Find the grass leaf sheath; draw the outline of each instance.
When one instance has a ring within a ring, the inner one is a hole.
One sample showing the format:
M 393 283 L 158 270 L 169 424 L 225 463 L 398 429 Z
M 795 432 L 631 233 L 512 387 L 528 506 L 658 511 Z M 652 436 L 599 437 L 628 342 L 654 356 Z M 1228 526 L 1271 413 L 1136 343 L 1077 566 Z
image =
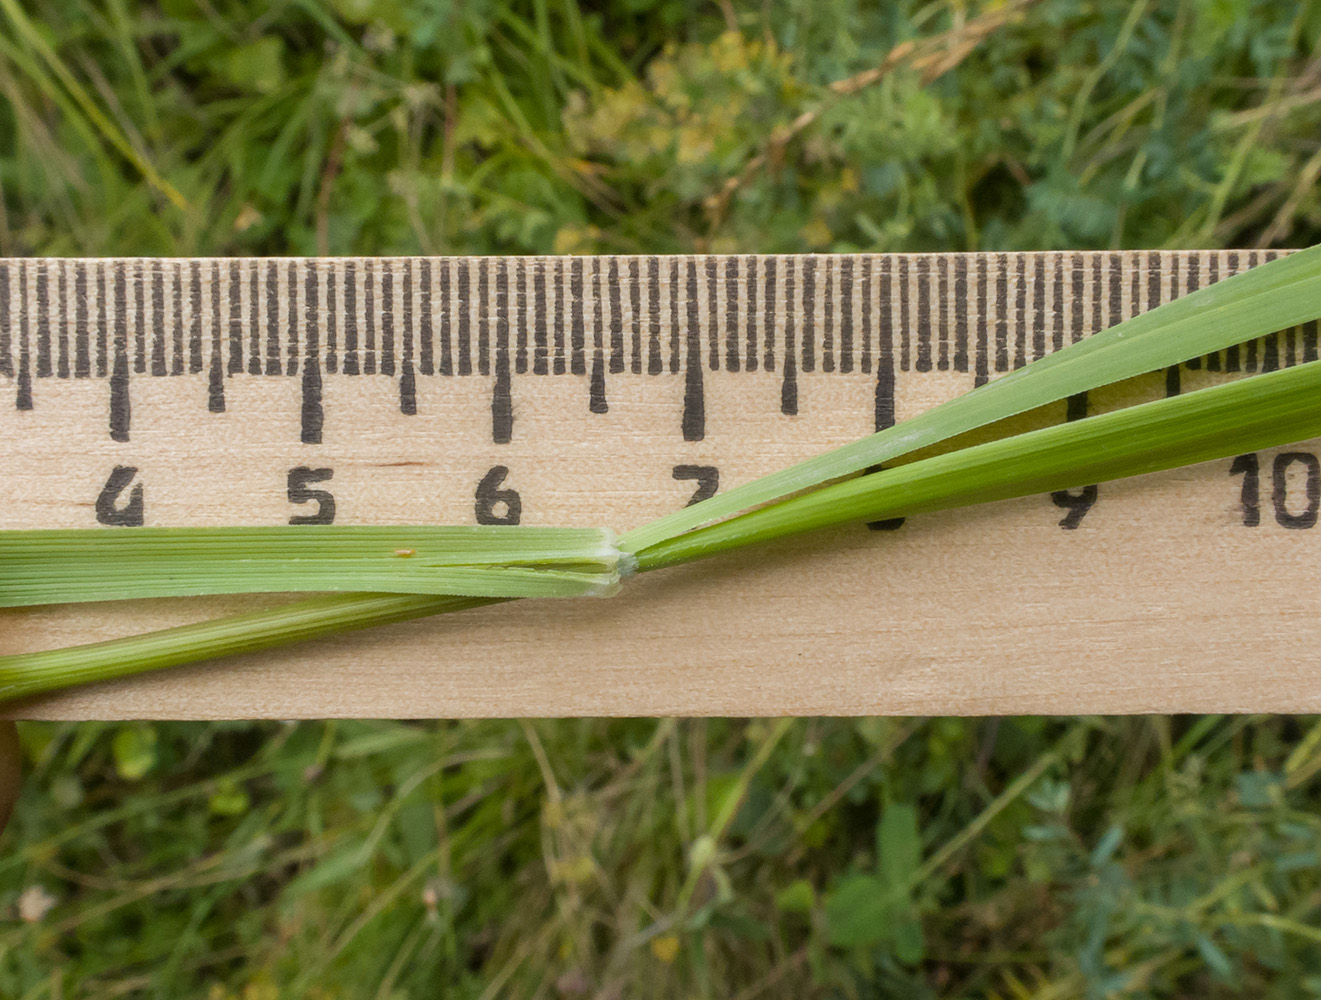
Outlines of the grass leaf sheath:
M 598 529 L 517 527 L 300 527 L 146 528 L 127 530 L 64 530 L 0 532 L 0 607 L 116 599 L 249 593 L 310 592 L 381 592 L 499 597 L 574 597 L 612 594 L 618 587 L 618 552 L 612 532 Z

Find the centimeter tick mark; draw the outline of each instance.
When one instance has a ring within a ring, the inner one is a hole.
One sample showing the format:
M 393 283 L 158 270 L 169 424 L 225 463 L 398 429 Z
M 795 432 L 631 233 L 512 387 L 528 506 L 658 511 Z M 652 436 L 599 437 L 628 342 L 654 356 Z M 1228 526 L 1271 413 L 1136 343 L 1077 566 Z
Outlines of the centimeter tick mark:
M 319 285 L 316 262 L 309 261 L 304 264 L 304 284 L 305 360 L 302 376 L 301 439 L 303 444 L 321 444 L 324 418 L 322 399 L 322 358 L 319 341 L 320 337 Z M 294 309 L 295 299 L 294 268 L 290 266 L 290 326 L 296 325 L 298 316 Z
M 109 414 L 110 436 L 114 441 L 125 442 L 129 439 L 131 412 L 129 392 L 128 331 L 127 304 L 127 281 L 124 262 L 116 262 L 114 273 L 114 305 L 113 366 L 110 378 L 110 399 Z M 217 348 L 217 363 L 219 357 Z
M 604 278 L 605 286 L 605 293 L 608 298 L 610 333 L 610 374 L 619 374 L 625 372 L 625 339 L 622 298 L 620 284 L 620 266 L 617 258 L 611 258 Z
M 502 259 L 496 262 L 496 375 L 492 404 L 493 441 L 498 444 L 507 443 L 511 440 L 513 419 L 509 350 L 508 291 L 508 263 Z
M 782 378 L 781 397 L 781 411 L 784 415 L 791 416 L 798 414 L 798 389 L 795 344 L 796 328 L 795 319 L 798 314 L 797 304 L 795 300 L 795 260 L 790 258 L 785 261 L 785 268 L 783 278 L 783 292 L 786 305 L 781 315 L 783 326 Z
M 593 340 L 590 383 L 589 388 L 589 411 L 598 414 L 606 413 L 609 409 L 605 391 L 605 341 L 606 333 L 604 317 L 605 294 L 601 286 L 602 277 L 601 268 L 592 265 L 587 284 L 591 291 Z
M 687 272 L 687 308 L 685 372 L 685 385 L 681 423 L 684 440 L 690 442 L 701 441 L 705 435 L 705 417 L 699 317 L 698 282 L 698 266 L 695 259 L 690 258 L 685 261 Z

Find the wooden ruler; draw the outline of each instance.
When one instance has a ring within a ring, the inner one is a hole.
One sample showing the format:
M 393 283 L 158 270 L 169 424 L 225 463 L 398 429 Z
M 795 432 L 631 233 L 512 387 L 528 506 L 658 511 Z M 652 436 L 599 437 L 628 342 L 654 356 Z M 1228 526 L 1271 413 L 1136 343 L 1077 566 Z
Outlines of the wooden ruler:
M 932 255 L 0 261 L 1 527 L 323 523 L 500 523 L 606 525 L 622 529 L 893 423 L 1136 313 L 1269 259 L 1269 251 Z M 1314 442 L 1136 480 L 892 523 L 849 528 L 633 580 L 620 598 L 507 605 L 69 693 L 11 710 L 32 717 L 256 717 L 667 714 L 1046 713 L 1164 711 L 1315 711 L 1321 708 L 1316 649 L 1321 648 L 1318 445 Z M 121 603 L 0 612 L 0 653 L 113 637 L 269 603 L 270 597 Z M 1053 407 L 1052 420 L 1318 358 L 1315 323 Z

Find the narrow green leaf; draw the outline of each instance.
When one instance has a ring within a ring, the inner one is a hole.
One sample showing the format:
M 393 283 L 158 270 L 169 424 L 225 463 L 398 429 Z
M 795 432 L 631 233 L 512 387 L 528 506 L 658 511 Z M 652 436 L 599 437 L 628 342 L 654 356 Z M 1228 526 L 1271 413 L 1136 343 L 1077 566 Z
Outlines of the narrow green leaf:
M 918 825 L 918 815 L 916 809 L 909 803 L 894 803 L 884 808 L 877 830 L 878 868 L 883 881 L 891 891 L 901 894 L 906 900 L 911 887 L 910 882 L 921 863 L 921 842 Z
M 1220 948 L 1207 935 L 1199 935 L 1196 942 L 1198 952 L 1216 977 L 1223 981 L 1231 981 L 1235 971 L 1234 965 Z
M 1321 435 L 1321 362 L 1310 363 L 917 461 L 827 487 L 679 537 L 645 552 L 638 561 L 640 571 L 680 563 L 746 545 L 832 525 L 910 514 L 1055 490 L 1215 459 Z M 48 690 L 233 654 L 280 646 L 305 639 L 479 606 L 491 598 L 349 594 L 298 602 L 267 611 L 73 648 L 0 657 L 0 699 L 26 696 Z
M 362 842 L 352 839 L 337 845 L 320 858 L 314 865 L 289 881 L 282 891 L 282 895 L 289 900 L 295 900 L 306 894 L 361 877 L 363 869 L 363 855 Z
M 118 639 L 66 648 L 0 657 L 0 701 L 19 698 L 80 684 L 134 675 L 139 673 L 231 655 L 237 655 L 341 633 L 493 604 L 498 598 L 380 594 L 344 594 L 302 600 L 269 609 Z
M 30 47 L 35 50 L 107 142 L 141 173 L 145 180 L 179 209 L 188 209 L 189 205 L 181 193 L 159 173 L 151 163 L 139 152 L 116 124 L 96 103 L 26 15 L 21 5 L 14 0 L 0 0 L 0 8 L 8 16 L 16 31 Z
M 436 527 L 302 526 L 298 527 L 140 528 L 109 530 L 48 530 L 0 532 L 0 607 L 101 600 L 257 592 L 362 592 L 438 594 L 490 597 L 567 597 L 611 594 L 618 588 L 617 552 L 612 532 L 595 529 L 516 527 Z
M 1313 319 L 1321 312 L 1321 246 L 1316 246 L 1231 277 L 1107 329 L 893 427 L 640 526 L 620 537 L 620 549 L 636 554 L 697 528 L 883 463 L 1006 418 L 1070 396 L 1206 354 Z
M 1042 493 L 1213 460 L 1321 435 L 1321 361 L 1309 363 L 959 450 L 845 481 L 670 539 L 639 554 L 640 571 L 686 562 L 732 549 L 835 525 L 903 516 Z
M 1321 248 L 1312 248 L 1212 286 L 1099 334 L 887 431 L 634 530 L 618 542 L 629 572 L 677 564 L 731 549 L 835 524 L 878 519 L 1055 490 L 1186 465 L 1321 435 L 1321 361 L 953 452 L 840 482 L 834 480 L 1055 400 L 1321 316 Z M 499 598 L 354 594 L 303 601 L 262 612 L 87 646 L 0 658 L 0 698 L 19 697 L 57 688 L 490 603 Z M 541 568 L 520 541 L 517 558 L 490 570 Z

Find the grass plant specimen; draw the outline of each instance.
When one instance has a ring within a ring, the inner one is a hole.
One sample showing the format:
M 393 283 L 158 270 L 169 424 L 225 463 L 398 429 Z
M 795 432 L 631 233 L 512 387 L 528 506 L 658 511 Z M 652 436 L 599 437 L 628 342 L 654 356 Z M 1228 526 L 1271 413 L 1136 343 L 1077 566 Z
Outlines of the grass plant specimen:
M 387 528 L 355 527 L 18 532 L 0 538 L 0 604 L 309 589 L 342 592 L 238 616 L 100 643 L 0 658 L 0 694 L 11 699 L 74 685 L 521 597 L 569 597 L 613 592 L 621 575 L 671 566 L 831 525 L 908 515 L 1056 490 L 1230 456 L 1321 435 L 1321 361 L 1062 424 L 868 471 L 1046 404 L 1321 317 L 1321 247 L 1314 247 L 1225 280 L 1116 325 L 898 425 L 628 531 L 615 543 L 609 531 L 577 528 Z

